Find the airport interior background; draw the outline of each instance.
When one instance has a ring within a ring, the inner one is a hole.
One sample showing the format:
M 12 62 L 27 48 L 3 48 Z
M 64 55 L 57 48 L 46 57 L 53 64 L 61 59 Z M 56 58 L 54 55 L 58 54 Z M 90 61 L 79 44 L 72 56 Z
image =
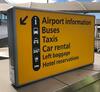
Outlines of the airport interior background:
M 0 0 L 0 92 L 100 92 L 100 0 L 36 0 Z M 54 76 L 38 81 L 25 86 L 19 88 L 15 88 L 12 84 L 10 80 L 9 65 L 9 49 L 8 36 L 7 19 L 8 21 L 7 14 L 7 10 L 15 6 L 20 7 L 30 8 L 41 9 L 57 11 L 62 12 L 75 13 L 86 15 L 94 15 L 95 17 L 95 23 L 94 27 L 95 29 L 94 40 L 95 38 L 94 45 L 94 63 L 91 65 L 89 65 L 76 69 Z M 65 7 L 63 6 L 66 5 Z

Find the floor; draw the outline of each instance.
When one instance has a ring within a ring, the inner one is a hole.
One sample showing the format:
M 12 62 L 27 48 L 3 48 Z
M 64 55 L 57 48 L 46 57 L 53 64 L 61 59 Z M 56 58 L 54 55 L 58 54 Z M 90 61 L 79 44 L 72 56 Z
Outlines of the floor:
M 0 74 L 1 72 L 0 77 L 0 92 L 65 92 L 60 90 L 68 87 L 85 79 L 86 77 L 93 76 L 100 73 L 100 54 L 95 53 L 95 61 L 93 65 L 85 66 L 87 67 L 82 67 L 82 68 L 67 72 L 56 76 L 52 77 L 36 82 L 20 88 L 15 88 L 11 85 L 9 73 L 9 59 L 0 59 Z M 92 85 L 87 86 L 87 88 L 83 87 L 79 90 L 76 91 L 79 92 L 100 92 L 100 81 L 95 81 L 96 87 L 94 84 Z M 8 52 L 8 48 L 3 48 L 5 49 L 0 49 L 0 56 L 4 57 L 8 57 L 9 56 Z M 97 89 L 91 89 L 91 87 L 95 87 Z M 89 87 L 91 91 L 86 91 L 86 89 L 89 89 Z M 70 91 L 65 91 L 68 92 Z M 89 79 L 91 79 L 90 77 Z
M 82 88 L 75 92 L 100 92 L 100 79 L 98 82 L 97 80 L 94 84 L 93 82 L 92 84 Z

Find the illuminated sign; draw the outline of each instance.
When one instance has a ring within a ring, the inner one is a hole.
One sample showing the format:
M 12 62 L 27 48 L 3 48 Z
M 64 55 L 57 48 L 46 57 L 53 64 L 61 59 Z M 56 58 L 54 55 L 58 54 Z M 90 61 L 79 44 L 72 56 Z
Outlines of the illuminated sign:
M 11 65 L 10 63 L 11 71 L 11 79 L 13 83 L 15 86 L 19 86 L 38 80 L 54 75 L 60 73 L 67 71 L 83 66 L 94 63 L 93 62 L 94 54 L 94 20 L 95 20 L 94 16 L 85 15 L 73 14 L 62 13 L 49 11 L 34 10 L 30 9 L 17 8 L 13 8 L 8 11 L 8 21 L 9 37 L 10 57 Z

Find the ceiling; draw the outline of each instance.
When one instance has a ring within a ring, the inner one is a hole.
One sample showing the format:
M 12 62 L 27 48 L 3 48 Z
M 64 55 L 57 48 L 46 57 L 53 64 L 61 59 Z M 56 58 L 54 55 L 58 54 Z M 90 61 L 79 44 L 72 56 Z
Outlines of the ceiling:
M 14 4 L 4 3 L 0 3 L 0 11 L 6 11 L 10 8 L 15 6 L 20 7 L 35 8 L 36 9 L 51 10 L 61 11 L 68 12 L 100 12 L 100 2 L 82 2 L 75 1 L 71 2 L 59 3 L 52 3 L 46 4 L 48 3 L 34 3 L 32 2 L 20 4 Z

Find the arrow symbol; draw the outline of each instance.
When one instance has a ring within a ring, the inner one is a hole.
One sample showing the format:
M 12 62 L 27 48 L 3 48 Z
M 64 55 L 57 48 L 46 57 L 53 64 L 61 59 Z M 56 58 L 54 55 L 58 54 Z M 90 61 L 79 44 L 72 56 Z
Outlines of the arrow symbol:
M 20 21 L 21 26 L 22 25 L 26 25 L 26 22 L 25 22 L 28 17 L 27 15 L 26 17 L 22 18 L 21 16 Z

